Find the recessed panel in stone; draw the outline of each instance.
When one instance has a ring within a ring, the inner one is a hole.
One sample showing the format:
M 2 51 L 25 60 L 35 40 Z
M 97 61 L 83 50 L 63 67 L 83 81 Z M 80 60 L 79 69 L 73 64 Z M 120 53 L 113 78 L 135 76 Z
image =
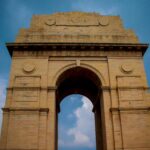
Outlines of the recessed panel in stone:
M 119 100 L 122 101 L 136 101 L 143 100 L 143 91 L 140 89 L 120 89 L 118 90 L 119 94 Z
M 40 85 L 40 77 L 36 76 L 17 76 L 15 79 L 15 86 L 20 87 L 39 87 Z
M 61 26 L 98 26 L 99 24 L 98 20 L 95 16 L 94 18 L 92 15 L 87 16 L 89 15 L 79 14 L 78 12 L 77 14 L 73 16 L 69 15 L 65 15 L 67 16 L 63 15 L 59 16 L 59 19 L 57 19 L 56 24 L 56 25 Z
M 119 76 L 121 77 L 117 77 L 117 81 L 118 87 L 141 87 L 142 85 L 141 78 L 136 76 Z
M 14 101 L 25 102 L 29 102 L 38 101 L 39 99 L 39 90 L 33 89 L 35 90 L 31 89 L 33 90 L 29 89 L 21 89 L 19 90 L 15 90 L 13 93 L 13 99 Z

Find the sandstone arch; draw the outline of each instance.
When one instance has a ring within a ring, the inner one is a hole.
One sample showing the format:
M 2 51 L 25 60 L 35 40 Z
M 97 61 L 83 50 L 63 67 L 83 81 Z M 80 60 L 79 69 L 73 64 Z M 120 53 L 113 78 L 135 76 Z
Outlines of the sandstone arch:
M 94 111 L 98 114 L 96 125 L 102 126 L 102 128 L 98 127 L 96 132 L 98 141 L 102 139 L 103 142 L 97 142 L 97 150 L 138 150 L 146 150 L 150 149 L 150 127 L 149 123 L 150 113 L 150 94 L 147 92 L 148 88 L 142 58 L 149 44 L 140 43 L 137 37 L 133 31 L 124 28 L 120 17 L 116 16 L 103 16 L 96 13 L 67 12 L 65 13 L 58 13 L 50 15 L 41 15 L 33 16 L 30 28 L 26 29 L 21 29 L 14 43 L 8 43 L 6 44 L 12 60 L 12 66 L 9 85 L 7 89 L 7 96 L 3 112 L 3 120 L 0 144 L 0 150 L 57 150 L 57 124 L 58 102 L 66 95 L 70 93 L 75 93 L 76 89 L 78 93 L 82 93 L 90 97 L 95 107 Z M 76 77 L 70 73 L 76 69 L 82 72 L 84 76 L 79 73 L 75 73 Z M 73 79 L 80 83 L 79 87 Z M 68 80 L 71 81 L 69 86 Z M 64 93 L 60 93 L 63 89 Z M 64 91 L 66 87 L 67 92 Z
M 63 98 L 71 94 L 80 94 L 85 96 L 89 98 L 91 101 L 93 105 L 93 111 L 95 115 L 95 123 L 96 131 L 95 129 L 96 137 L 96 150 L 103 149 L 104 137 L 103 133 L 104 127 L 102 127 L 101 108 L 103 103 L 99 102 L 103 100 L 102 95 L 101 86 L 101 82 L 98 76 L 93 72 L 88 69 L 86 69 L 82 67 L 74 67 L 63 72 L 59 77 L 57 81 L 56 99 L 57 103 L 58 113 L 60 110 L 60 103 Z

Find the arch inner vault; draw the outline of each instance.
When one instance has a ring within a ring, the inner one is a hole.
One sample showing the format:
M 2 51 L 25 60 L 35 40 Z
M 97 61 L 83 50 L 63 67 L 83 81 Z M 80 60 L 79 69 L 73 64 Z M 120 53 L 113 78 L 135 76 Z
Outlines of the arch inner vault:
M 102 150 L 103 148 L 103 131 L 101 115 L 101 103 L 99 102 L 102 100 L 101 91 L 101 83 L 99 78 L 96 74 L 89 70 L 81 67 L 75 67 L 70 69 L 69 69 L 62 73 L 58 79 L 57 83 L 56 98 L 57 103 L 57 107 L 58 113 L 60 110 L 60 103 L 63 98 L 71 94 L 80 94 L 85 96 L 89 98 L 91 101 L 93 105 L 93 111 L 95 115 L 95 123 L 96 145 L 96 149 L 98 150 Z M 56 114 L 57 118 L 59 117 Z

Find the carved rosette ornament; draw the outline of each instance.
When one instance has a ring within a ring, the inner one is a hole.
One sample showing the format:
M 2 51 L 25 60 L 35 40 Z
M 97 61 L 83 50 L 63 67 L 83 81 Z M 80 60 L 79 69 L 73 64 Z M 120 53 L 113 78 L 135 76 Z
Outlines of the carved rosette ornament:
M 102 16 L 101 18 L 100 16 L 99 22 L 101 26 L 105 26 L 109 25 L 109 21 L 108 17 L 106 17 Z
M 128 74 L 133 72 L 133 70 L 134 70 L 132 65 L 129 63 L 123 63 L 121 66 L 121 71 Z
M 27 73 L 32 73 L 35 69 L 35 65 L 32 63 L 28 63 L 30 62 L 26 63 L 23 65 L 23 71 Z
M 50 26 L 55 25 L 56 21 L 53 19 L 48 19 L 45 23 L 45 24 Z

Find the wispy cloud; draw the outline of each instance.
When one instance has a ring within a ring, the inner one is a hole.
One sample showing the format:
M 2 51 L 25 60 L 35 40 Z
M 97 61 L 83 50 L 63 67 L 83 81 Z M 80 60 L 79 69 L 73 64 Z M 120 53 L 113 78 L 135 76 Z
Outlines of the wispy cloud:
M 119 11 L 117 6 L 113 6 L 115 5 L 106 8 L 100 7 L 100 3 L 98 3 L 91 1 L 86 2 L 86 6 L 85 4 L 85 0 L 84 2 L 79 1 L 81 2 L 72 2 L 72 9 L 78 11 L 92 12 L 96 12 L 101 14 L 104 15 L 117 15 L 119 14 L 118 10 Z
M 94 120 L 94 116 L 91 111 L 92 111 L 92 107 L 93 107 L 91 102 L 85 97 L 83 97 L 82 100 L 83 103 L 81 107 L 77 108 L 72 115 L 75 115 L 76 121 L 76 123 L 74 127 L 67 130 L 66 133 L 66 139 L 69 139 L 66 141 L 64 136 L 63 139 L 59 139 L 59 146 L 66 147 L 90 147 L 88 148 L 96 146 L 95 145 L 95 137 L 94 130 L 95 132 Z M 69 136 L 70 138 L 68 138 Z
M 5 78 L 1 77 L 0 78 L 0 126 L 1 128 L 2 120 L 2 111 L 1 109 L 4 105 L 6 96 L 6 94 L 7 80 Z

